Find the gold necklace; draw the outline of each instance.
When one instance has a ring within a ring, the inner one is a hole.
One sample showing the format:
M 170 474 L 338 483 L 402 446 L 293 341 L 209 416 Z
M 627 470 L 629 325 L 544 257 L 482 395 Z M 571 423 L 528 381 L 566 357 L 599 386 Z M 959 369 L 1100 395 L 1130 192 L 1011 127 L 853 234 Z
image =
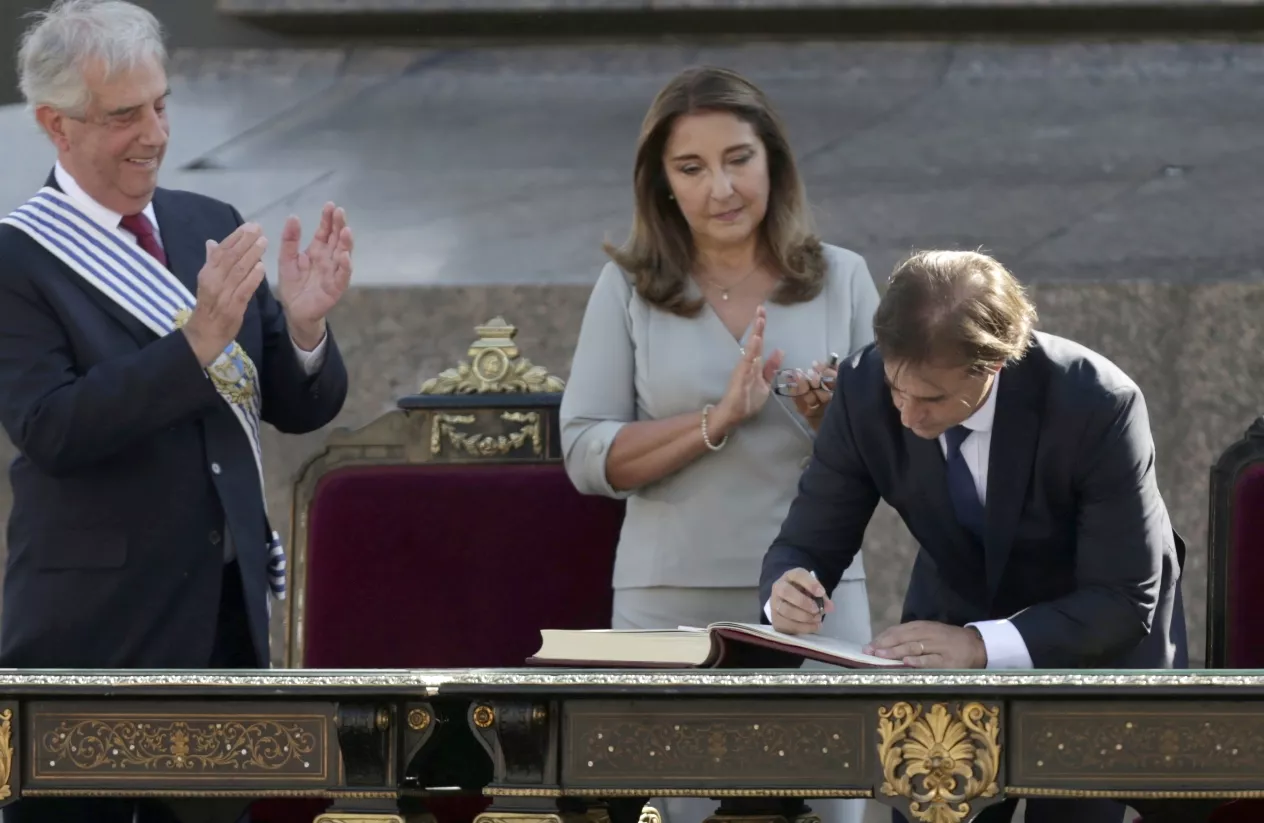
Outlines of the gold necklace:
M 748 279 L 758 270 L 760 263 L 756 262 L 752 269 L 736 281 L 726 287 L 719 284 L 707 277 L 700 275 L 699 276 L 710 285 L 720 291 L 722 301 L 729 301 L 729 294 L 732 289 L 740 285 Z

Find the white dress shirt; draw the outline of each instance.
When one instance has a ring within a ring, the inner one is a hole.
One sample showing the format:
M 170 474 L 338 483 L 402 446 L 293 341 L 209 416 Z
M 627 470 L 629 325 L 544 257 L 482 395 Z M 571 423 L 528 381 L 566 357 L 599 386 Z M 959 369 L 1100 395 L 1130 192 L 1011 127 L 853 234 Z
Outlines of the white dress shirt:
M 62 192 L 68 196 L 90 220 L 111 231 L 119 228 L 124 215 L 107 208 L 88 195 L 58 161 L 54 170 L 55 179 Z M 291 339 L 296 355 L 307 374 L 315 374 L 323 365 L 326 349 L 327 333 L 313 351 L 303 350 Z M 161 232 L 151 201 L 142 212 L 152 225 L 155 239 L 164 248 Z M 235 556 L 235 549 L 230 531 L 224 528 L 224 561 L 229 563 Z M 139 248 L 139 241 L 129 232 L 124 230 L 119 234 Z
M 972 431 L 961 443 L 961 454 L 975 482 L 975 487 L 981 503 L 986 507 L 990 449 L 1000 375 L 998 371 L 986 401 L 960 425 Z M 1029 652 L 1020 633 L 1008 618 L 967 624 L 977 629 L 982 638 L 988 658 L 987 669 L 1029 669 L 1033 667 Z M 945 434 L 938 438 L 943 454 L 947 457 L 948 444 Z
M 961 453 L 974 480 L 977 494 L 986 509 L 988 470 L 991 439 L 996 408 L 997 387 L 1001 378 L 998 371 L 986 400 L 974 413 L 961 424 L 972 432 L 962 442 Z M 966 624 L 977 629 L 982 637 L 988 660 L 987 669 L 1029 669 L 1033 667 L 1029 651 L 1021 635 L 1008 618 Z M 938 441 L 946 459 L 948 447 L 946 435 L 940 435 Z M 765 614 L 771 623 L 771 598 L 764 606 Z

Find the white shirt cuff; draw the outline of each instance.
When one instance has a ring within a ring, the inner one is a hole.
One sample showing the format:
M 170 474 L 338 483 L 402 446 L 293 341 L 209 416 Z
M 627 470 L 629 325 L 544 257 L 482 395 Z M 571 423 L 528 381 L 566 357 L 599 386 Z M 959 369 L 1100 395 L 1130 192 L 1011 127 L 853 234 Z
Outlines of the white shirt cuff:
M 291 342 L 301 365 L 304 369 L 306 374 L 311 375 L 319 371 L 324 362 L 328 335 L 327 331 L 314 350 L 310 352 L 303 350 L 291 337 Z
M 763 611 L 770 624 L 772 623 L 771 598 L 765 603 Z
M 967 624 L 968 627 L 973 627 L 978 630 L 982 638 L 988 659 L 987 669 L 1033 669 L 1033 664 L 1029 652 L 1020 632 L 1009 620 L 994 620 Z

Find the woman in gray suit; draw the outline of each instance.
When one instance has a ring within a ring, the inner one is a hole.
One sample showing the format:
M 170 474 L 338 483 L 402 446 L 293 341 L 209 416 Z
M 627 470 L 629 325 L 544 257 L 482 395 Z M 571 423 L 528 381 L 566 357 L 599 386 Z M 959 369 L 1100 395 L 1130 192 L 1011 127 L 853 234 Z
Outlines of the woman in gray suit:
M 612 625 L 617 628 L 672 628 L 724 620 L 759 622 L 758 584 L 762 557 L 777 534 L 812 451 L 814 433 L 830 397 L 827 360 L 833 352 L 846 354 L 870 342 L 878 294 L 862 257 L 815 238 L 802 184 L 782 126 L 760 90 L 733 71 L 703 67 L 683 72 L 659 92 L 644 122 L 634 164 L 635 214 L 630 238 L 622 248 L 606 247 L 612 261 L 602 271 L 588 303 L 561 408 L 562 445 L 568 474 L 580 492 L 627 499 L 627 513 L 616 555 Z M 836 609 L 821 632 L 866 643 L 872 635 L 863 564 L 858 558 L 832 596 Z M 716 806 L 710 801 L 671 800 L 659 806 L 672 823 L 700 823 Z M 860 823 L 862 802 L 814 803 L 830 823 Z

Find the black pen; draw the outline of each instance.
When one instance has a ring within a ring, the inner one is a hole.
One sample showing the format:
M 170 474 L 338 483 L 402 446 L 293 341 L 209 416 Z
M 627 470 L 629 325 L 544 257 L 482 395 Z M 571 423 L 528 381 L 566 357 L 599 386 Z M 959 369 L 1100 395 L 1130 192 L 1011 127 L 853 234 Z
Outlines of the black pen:
M 812 596 L 818 609 L 818 613 L 823 613 L 825 608 L 825 601 L 823 597 Z M 819 581 L 815 572 L 816 571 L 811 571 L 810 573 L 814 580 Z

